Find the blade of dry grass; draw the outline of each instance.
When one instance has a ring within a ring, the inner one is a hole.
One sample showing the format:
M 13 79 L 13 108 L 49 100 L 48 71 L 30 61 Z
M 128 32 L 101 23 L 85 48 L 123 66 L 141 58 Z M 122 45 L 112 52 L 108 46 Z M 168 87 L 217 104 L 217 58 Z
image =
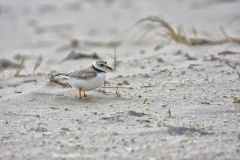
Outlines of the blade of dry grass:
M 19 76 L 21 71 L 24 69 L 25 65 L 24 66 L 25 62 L 25 58 L 24 56 L 21 60 L 20 64 L 18 65 L 16 71 L 15 76 Z
M 42 62 L 42 57 L 40 55 L 36 62 L 34 66 L 33 73 L 34 75 L 36 71 L 40 66 Z
M 225 36 L 225 38 L 217 40 L 215 40 L 204 38 L 199 38 L 195 37 L 195 38 L 192 37 L 188 38 L 184 32 L 183 28 L 179 27 L 174 28 L 171 24 L 157 16 L 151 16 L 141 19 L 134 24 L 137 25 L 144 22 L 148 22 L 157 23 L 164 29 L 167 36 L 172 40 L 178 43 L 182 43 L 182 44 L 194 46 L 197 45 L 215 45 L 227 43 L 235 43 L 240 44 L 240 38 L 236 37 L 229 37 L 222 29 L 222 31 Z M 197 30 L 195 29 L 193 29 L 193 33 L 196 34 L 197 34 Z
M 116 46 L 114 46 L 114 58 L 113 56 L 114 64 L 114 70 L 116 70 L 117 66 L 117 59 Z

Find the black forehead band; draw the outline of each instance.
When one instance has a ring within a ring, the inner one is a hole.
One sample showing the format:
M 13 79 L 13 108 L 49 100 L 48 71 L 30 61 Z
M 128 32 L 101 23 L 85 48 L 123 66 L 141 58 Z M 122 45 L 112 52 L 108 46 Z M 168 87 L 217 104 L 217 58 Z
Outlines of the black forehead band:
M 107 64 L 107 62 L 105 61 L 98 61 L 97 64 Z

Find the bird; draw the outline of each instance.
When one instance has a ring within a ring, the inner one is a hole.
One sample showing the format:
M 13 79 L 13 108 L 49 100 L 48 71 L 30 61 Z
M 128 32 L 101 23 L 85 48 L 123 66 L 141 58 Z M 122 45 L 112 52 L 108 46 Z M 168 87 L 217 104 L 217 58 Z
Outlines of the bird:
M 85 91 L 95 90 L 97 88 L 101 87 L 104 83 L 106 80 L 106 75 L 107 71 L 113 70 L 107 63 L 107 61 L 99 60 L 98 61 L 94 61 L 90 67 L 72 72 L 68 73 L 57 73 L 54 75 L 52 75 L 56 78 L 64 78 L 71 87 L 78 89 L 79 98 L 82 99 L 86 97 L 87 97 Z

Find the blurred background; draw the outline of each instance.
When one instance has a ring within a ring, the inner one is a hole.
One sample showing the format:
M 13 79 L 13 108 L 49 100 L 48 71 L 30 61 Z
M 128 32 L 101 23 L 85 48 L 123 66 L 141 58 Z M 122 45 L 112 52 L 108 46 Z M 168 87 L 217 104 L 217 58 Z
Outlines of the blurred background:
M 66 45 L 71 44 L 71 40 L 77 39 L 82 49 L 91 50 L 97 50 L 92 47 L 83 46 L 85 41 L 91 44 L 95 42 L 103 43 L 120 40 L 126 43 L 135 35 L 142 31 L 141 27 L 130 28 L 137 21 L 150 15 L 159 16 L 174 25 L 181 25 L 190 29 L 194 27 L 199 30 L 203 30 L 220 34 L 219 27 L 224 27 L 228 34 L 239 34 L 240 13 L 239 9 L 240 5 L 240 0 L 171 0 L 167 1 L 161 0 L 97 0 L 49 0 L 26 0 L 22 1 L 16 0 L 0 0 L 0 51 L 1 56 L 21 52 L 34 54 L 37 53 L 41 54 L 58 53 L 60 49 Z M 153 41 L 151 36 L 155 34 L 152 32 L 146 41 Z M 100 46 L 100 44 L 94 47 Z
M 27 0 L 23 1 L 13 0 L 8 1 L 4 0 L 0 0 L 0 58 L 6 58 L 13 61 L 8 63 L 12 63 L 13 68 L 22 64 L 24 64 L 20 72 L 23 74 L 31 74 L 37 71 L 45 74 L 54 70 L 68 72 L 91 64 L 94 59 L 103 59 L 108 61 L 115 66 L 121 63 L 127 63 L 133 70 L 127 70 L 119 66 L 118 73 L 113 73 L 112 76 L 120 74 L 128 74 L 133 73 L 140 68 L 143 73 L 151 71 L 149 67 L 144 67 L 148 62 L 142 62 L 147 58 L 153 56 L 159 56 L 160 54 L 177 52 L 179 50 L 189 51 L 198 54 L 216 52 L 230 48 L 238 49 L 234 43 L 228 43 L 221 45 L 215 45 L 209 48 L 203 48 L 202 45 L 196 46 L 189 45 L 183 42 L 177 42 L 179 37 L 183 36 L 187 42 L 189 38 L 203 38 L 213 40 L 221 40 L 228 37 L 239 37 L 240 33 L 239 25 L 240 21 L 240 0 L 171 0 L 167 1 L 161 0 L 100 0 L 40 0 Z M 169 30 L 158 22 L 163 20 L 177 33 L 181 33 L 176 38 L 169 36 Z M 4 71 L 3 77 L 6 75 L 13 75 L 15 71 Z M 144 65 L 134 62 L 132 63 L 133 60 L 140 60 Z M 82 60 L 80 61 L 70 61 L 72 60 Z

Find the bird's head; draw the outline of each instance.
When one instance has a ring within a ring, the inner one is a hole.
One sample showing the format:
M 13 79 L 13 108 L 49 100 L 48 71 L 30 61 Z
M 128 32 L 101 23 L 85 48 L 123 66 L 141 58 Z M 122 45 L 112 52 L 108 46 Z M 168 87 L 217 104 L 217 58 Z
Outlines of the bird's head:
M 93 68 L 98 70 L 101 71 L 105 72 L 109 70 L 111 70 L 113 69 L 109 66 L 108 65 L 106 61 L 99 60 L 94 62 L 93 62 L 92 66 Z

